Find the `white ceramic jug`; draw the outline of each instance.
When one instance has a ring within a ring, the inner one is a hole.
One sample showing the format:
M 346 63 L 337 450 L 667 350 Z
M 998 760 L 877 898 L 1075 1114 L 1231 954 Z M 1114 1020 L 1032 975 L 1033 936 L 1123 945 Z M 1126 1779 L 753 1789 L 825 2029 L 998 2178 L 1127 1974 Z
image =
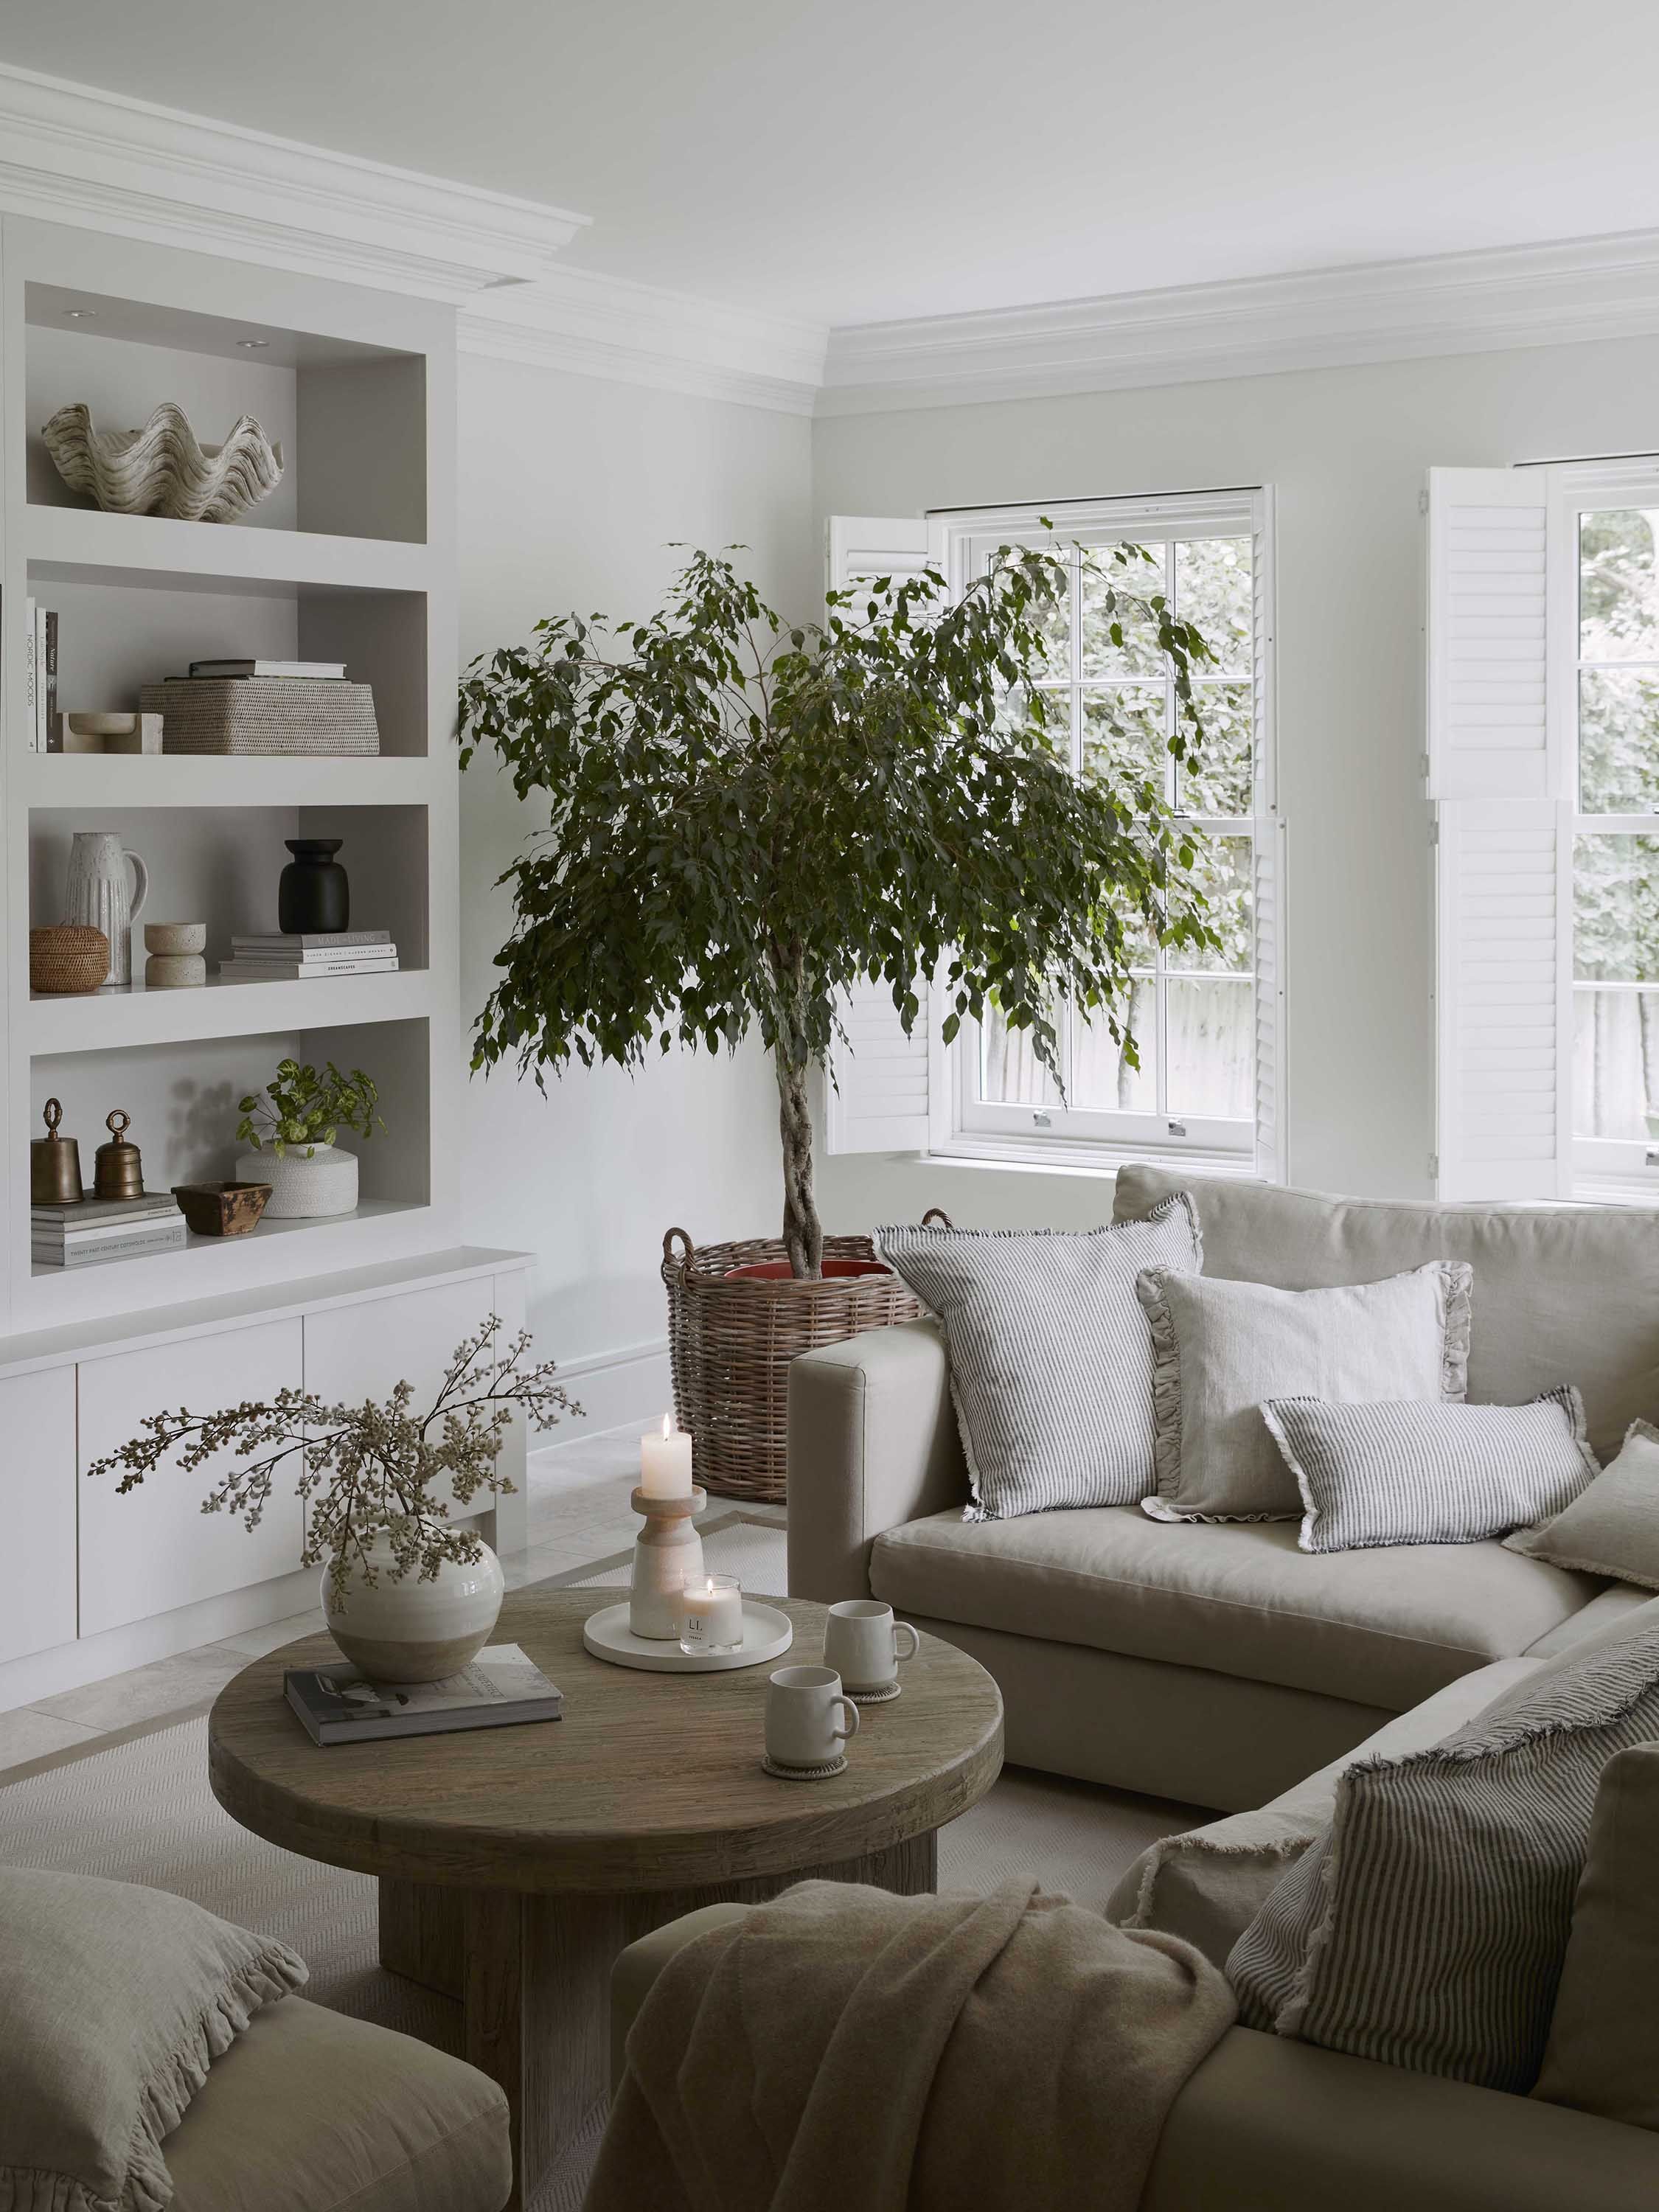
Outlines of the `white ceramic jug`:
M 97 927 L 106 935 L 111 948 L 111 965 L 101 988 L 129 985 L 131 971 L 131 924 L 147 900 L 149 878 L 145 862 L 137 854 L 124 849 L 119 832 L 90 830 L 74 833 L 66 881 L 64 922 Z M 131 866 L 136 889 L 129 891 L 128 866 Z

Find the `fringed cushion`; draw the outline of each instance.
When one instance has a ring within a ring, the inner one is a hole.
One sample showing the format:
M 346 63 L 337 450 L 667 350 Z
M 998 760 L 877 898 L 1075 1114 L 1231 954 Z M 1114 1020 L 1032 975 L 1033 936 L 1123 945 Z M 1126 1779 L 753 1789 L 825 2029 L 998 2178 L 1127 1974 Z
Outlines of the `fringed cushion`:
M 162 2148 L 210 2069 L 259 2007 L 298 1988 L 307 1977 L 304 1963 L 283 1944 L 242 1930 L 167 1893 L 79 1875 L 0 1866 L 0 2212 L 162 2212 L 174 2193 Z

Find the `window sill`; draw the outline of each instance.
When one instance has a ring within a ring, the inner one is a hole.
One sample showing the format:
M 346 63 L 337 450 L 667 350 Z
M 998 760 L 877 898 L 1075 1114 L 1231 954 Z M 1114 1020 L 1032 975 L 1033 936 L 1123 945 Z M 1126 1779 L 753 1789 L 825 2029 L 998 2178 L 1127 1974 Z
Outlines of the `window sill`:
M 1121 1166 L 1144 1163 L 1174 1172 L 1187 1171 L 1212 1179 L 1260 1181 L 1253 1155 L 1201 1151 L 1190 1147 L 1165 1149 L 999 1138 L 981 1135 L 957 1137 L 919 1155 L 922 1166 L 1114 1180 Z
M 1659 1210 L 1659 1177 L 1581 1175 L 1572 1183 L 1572 1200 L 1576 1203 L 1631 1209 Z

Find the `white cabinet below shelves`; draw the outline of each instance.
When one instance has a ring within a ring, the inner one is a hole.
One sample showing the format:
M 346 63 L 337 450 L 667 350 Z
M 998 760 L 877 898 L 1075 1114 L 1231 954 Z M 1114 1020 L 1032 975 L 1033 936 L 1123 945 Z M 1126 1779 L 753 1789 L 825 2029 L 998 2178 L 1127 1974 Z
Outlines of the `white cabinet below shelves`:
M 76 1632 L 76 1376 L 72 1366 L 0 1380 L 0 1423 L 6 1438 L 8 1473 L 3 1487 L 7 1534 L 0 1553 L 0 1662 L 73 1639 Z
M 297 1316 L 143 1351 L 84 1360 L 79 1365 L 80 1633 L 86 1637 L 288 1573 L 299 1566 L 302 1516 L 292 1485 L 297 1466 L 281 1475 L 258 1528 L 248 1532 L 238 1516 L 202 1513 L 204 1495 L 237 1461 L 229 1454 L 189 1470 L 166 1464 L 126 1496 L 118 1495 L 116 1474 L 88 1481 L 85 1470 L 138 1433 L 144 1415 L 184 1406 L 194 1414 L 269 1398 L 302 1382 L 303 1323 Z

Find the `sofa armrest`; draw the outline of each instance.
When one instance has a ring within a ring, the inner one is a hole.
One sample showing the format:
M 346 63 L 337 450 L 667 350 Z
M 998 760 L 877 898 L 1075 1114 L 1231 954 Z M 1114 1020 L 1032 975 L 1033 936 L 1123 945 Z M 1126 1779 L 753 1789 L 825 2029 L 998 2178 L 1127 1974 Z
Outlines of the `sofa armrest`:
M 787 1465 L 789 1595 L 827 1602 L 870 1595 L 869 1568 L 872 1540 L 881 1532 L 963 1501 L 968 1494 L 967 1474 L 950 1394 L 945 1346 L 935 1324 L 912 1321 L 799 1355 L 789 1368 Z
M 1147 2212 L 1638 2212 L 1659 2203 L 1659 2135 L 1549 2104 L 1404 2070 L 1238 2027 L 1231 2029 L 1188 2081 L 1168 2117 L 1139 2209 Z

